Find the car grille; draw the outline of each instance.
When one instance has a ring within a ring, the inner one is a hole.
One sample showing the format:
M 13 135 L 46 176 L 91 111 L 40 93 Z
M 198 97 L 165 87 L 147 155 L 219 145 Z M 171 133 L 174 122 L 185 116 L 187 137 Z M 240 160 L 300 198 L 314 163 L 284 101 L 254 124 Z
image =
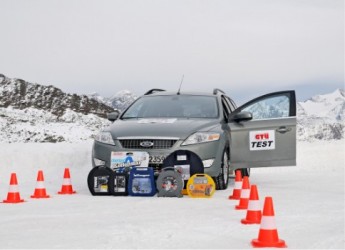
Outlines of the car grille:
M 121 145 L 123 148 L 132 149 L 145 149 L 143 148 L 150 149 L 167 149 L 171 148 L 175 144 L 177 140 L 165 139 L 122 139 L 118 141 L 120 141 Z M 149 142 L 153 143 L 153 145 L 149 147 L 144 147 L 140 145 L 143 142 Z

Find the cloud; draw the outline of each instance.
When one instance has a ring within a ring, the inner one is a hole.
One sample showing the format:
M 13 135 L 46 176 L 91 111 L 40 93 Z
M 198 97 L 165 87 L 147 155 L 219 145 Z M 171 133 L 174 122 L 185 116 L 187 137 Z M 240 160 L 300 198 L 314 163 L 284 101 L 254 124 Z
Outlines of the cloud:
M 185 78 L 182 90 L 203 90 L 207 91 L 213 87 L 228 88 L 239 90 L 306 84 L 323 79 L 327 82 L 344 82 L 344 5 L 342 1 L 285 1 L 281 0 L 203 1 L 75 1 L 1 1 L 4 10 L 0 18 L 0 28 L 5 35 L 0 39 L 0 68 L 4 74 L 43 84 L 53 84 L 67 91 L 80 93 L 99 92 L 104 95 L 110 95 L 122 89 L 128 89 L 142 95 L 148 88 L 159 87 L 173 90 L 177 89 L 183 73 Z

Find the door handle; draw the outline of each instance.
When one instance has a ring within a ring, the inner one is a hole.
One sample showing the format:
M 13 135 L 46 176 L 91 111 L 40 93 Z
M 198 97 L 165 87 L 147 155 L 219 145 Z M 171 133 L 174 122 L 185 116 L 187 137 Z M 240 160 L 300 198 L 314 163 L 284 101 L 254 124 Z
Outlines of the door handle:
M 277 129 L 275 130 L 280 133 L 285 133 L 291 131 L 291 128 L 288 128 L 284 126 L 285 127 L 280 127 Z

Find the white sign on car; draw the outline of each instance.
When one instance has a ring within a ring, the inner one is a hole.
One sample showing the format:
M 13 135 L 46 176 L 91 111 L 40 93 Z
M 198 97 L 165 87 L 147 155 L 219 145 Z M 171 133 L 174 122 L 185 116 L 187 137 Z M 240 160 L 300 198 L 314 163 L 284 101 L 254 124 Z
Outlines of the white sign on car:
M 139 167 L 147 167 L 149 162 L 149 155 L 147 152 L 137 151 L 123 151 L 119 152 L 112 152 L 111 155 L 111 168 L 113 169 L 121 167 L 130 167 L 134 166 Z
M 265 131 L 250 131 L 249 138 L 249 146 L 250 150 L 274 150 L 275 148 L 275 131 L 273 130 L 267 130 Z

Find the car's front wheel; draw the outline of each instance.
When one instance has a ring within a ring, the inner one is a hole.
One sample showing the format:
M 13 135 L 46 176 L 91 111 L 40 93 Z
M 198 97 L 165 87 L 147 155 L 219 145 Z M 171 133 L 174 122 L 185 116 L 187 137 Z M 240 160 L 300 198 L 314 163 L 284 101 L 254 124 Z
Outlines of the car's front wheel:
M 221 170 L 220 174 L 216 177 L 213 177 L 214 180 L 216 185 L 216 190 L 223 190 L 227 188 L 228 187 L 229 177 L 229 154 L 227 149 L 225 149 L 223 153 L 222 161 L 221 166 Z

